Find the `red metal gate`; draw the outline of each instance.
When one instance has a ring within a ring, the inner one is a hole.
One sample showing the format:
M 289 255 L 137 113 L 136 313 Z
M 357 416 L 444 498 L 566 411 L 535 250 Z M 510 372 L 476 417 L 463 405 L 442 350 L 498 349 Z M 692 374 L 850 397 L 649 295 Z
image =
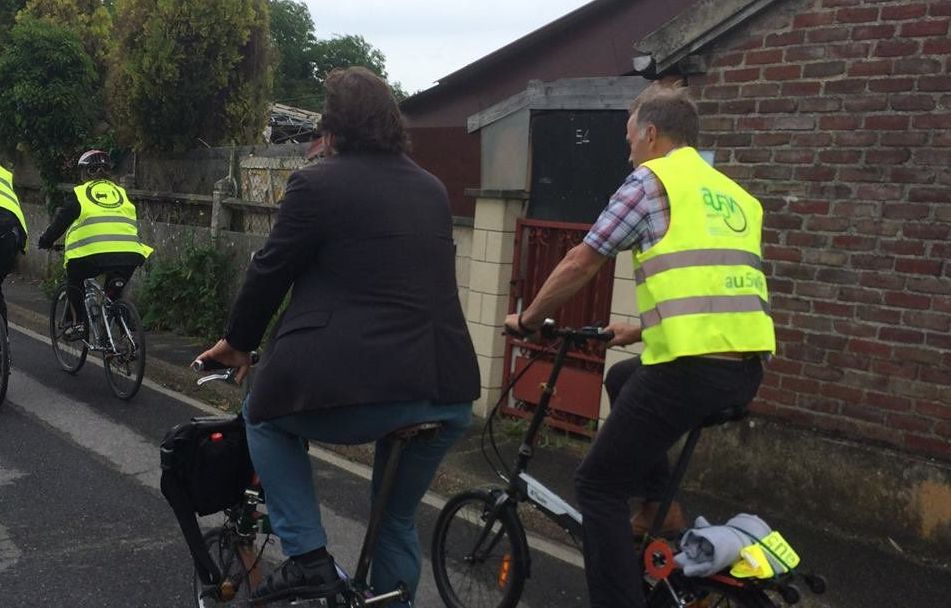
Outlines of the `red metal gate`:
M 532 301 L 551 272 L 569 249 L 581 243 L 590 226 L 582 224 L 520 218 L 517 223 L 509 313 L 516 312 Z M 551 426 L 591 436 L 599 416 L 601 388 L 604 365 L 604 346 L 589 344 L 582 350 L 571 351 L 560 375 L 551 403 L 551 413 L 547 421 Z M 559 325 L 577 327 L 599 323 L 604 325 L 609 321 L 614 272 L 613 258 L 602 267 L 593 280 L 553 316 Z M 522 417 L 529 416 L 539 401 L 541 384 L 547 381 L 552 366 L 553 354 L 543 354 L 512 389 L 514 403 L 503 408 L 503 412 Z M 545 346 L 507 337 L 504 364 L 504 386 L 516 374 L 522 370 L 535 352 L 545 350 Z

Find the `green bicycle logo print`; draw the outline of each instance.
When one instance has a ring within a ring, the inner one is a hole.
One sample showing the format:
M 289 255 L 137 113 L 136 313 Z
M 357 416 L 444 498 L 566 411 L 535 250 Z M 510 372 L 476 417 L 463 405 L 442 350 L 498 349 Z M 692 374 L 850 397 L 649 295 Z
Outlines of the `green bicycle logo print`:
M 734 198 L 719 192 L 713 192 L 708 188 L 702 187 L 701 192 L 704 203 L 708 210 L 708 218 L 710 215 L 719 216 L 727 227 L 732 231 L 736 233 L 741 233 L 746 231 L 748 223 L 744 211 Z

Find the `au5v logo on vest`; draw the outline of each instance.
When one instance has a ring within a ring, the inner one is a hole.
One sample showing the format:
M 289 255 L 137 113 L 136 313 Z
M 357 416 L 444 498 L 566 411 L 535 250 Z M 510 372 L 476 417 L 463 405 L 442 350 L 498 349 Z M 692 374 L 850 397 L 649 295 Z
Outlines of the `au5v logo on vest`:
M 706 221 L 709 234 L 716 236 L 728 236 L 732 234 L 740 235 L 746 233 L 748 226 L 747 218 L 741 206 L 733 197 L 723 193 L 714 191 L 706 187 L 702 187 L 700 191 L 706 211 Z
M 86 197 L 97 206 L 109 209 L 115 208 L 121 206 L 124 201 L 122 194 L 115 185 L 108 181 L 95 181 L 88 184 L 85 191 Z

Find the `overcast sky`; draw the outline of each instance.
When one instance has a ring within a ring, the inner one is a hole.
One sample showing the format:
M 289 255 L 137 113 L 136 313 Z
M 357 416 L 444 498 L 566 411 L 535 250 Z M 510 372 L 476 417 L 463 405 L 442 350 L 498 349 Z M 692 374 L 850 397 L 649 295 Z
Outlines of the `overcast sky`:
M 333 0 L 305 0 L 316 26 L 318 38 L 325 39 L 337 35 L 360 35 L 385 54 L 388 74 L 391 81 L 399 81 L 408 93 L 429 88 L 435 81 L 587 3 L 589 0 Z

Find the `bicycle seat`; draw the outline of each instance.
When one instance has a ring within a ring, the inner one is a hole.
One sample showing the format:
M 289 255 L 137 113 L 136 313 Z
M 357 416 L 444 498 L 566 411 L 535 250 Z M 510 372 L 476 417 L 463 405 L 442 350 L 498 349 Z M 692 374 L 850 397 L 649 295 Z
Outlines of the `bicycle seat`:
M 409 439 L 421 436 L 429 438 L 436 435 L 442 426 L 443 422 L 424 422 L 401 428 L 391 432 L 387 436 L 388 438 L 401 439 Z
M 731 406 L 716 412 L 704 419 L 701 425 L 704 427 L 716 426 L 727 422 L 740 420 L 746 417 L 749 413 L 747 406 Z

